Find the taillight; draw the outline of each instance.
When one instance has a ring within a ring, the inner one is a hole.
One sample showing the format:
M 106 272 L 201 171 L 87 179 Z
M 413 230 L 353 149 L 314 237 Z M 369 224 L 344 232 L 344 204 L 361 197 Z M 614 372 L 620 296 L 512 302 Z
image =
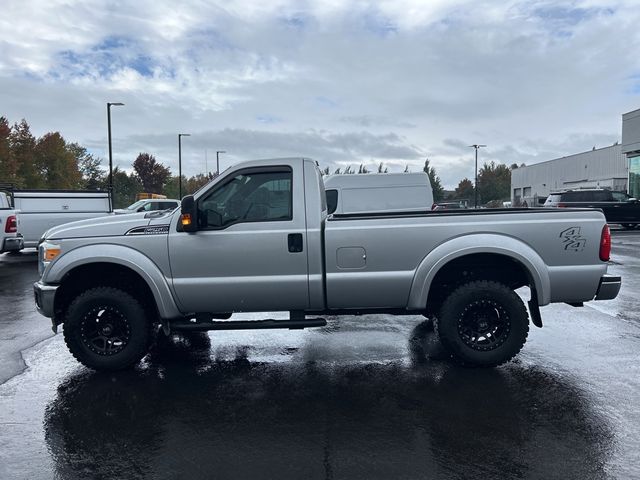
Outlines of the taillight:
M 610 257 L 611 247 L 611 236 L 610 231 L 608 225 L 605 225 L 602 230 L 600 244 L 599 257 L 601 261 L 609 261 Z
M 5 233 L 16 233 L 17 231 L 17 220 L 15 215 L 10 215 L 7 219 L 5 227 Z
M 558 203 L 557 206 L 557 208 L 565 208 L 568 206 L 564 203 Z

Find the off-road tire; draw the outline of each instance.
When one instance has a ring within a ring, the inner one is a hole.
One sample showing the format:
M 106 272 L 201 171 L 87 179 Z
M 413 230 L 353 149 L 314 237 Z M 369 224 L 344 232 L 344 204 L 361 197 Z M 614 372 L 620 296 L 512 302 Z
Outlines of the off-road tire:
M 67 310 L 63 327 L 65 343 L 74 357 L 82 364 L 95 370 L 110 371 L 126 369 L 138 363 L 147 353 L 152 336 L 151 324 L 141 303 L 128 293 L 114 287 L 95 287 L 87 290 L 74 299 Z
M 473 281 L 459 287 L 448 296 L 441 307 L 440 313 L 435 319 L 435 329 L 443 346 L 455 362 L 464 366 L 477 367 L 491 367 L 500 365 L 510 360 L 521 350 L 527 339 L 529 327 L 528 313 L 520 297 L 509 287 L 494 281 Z

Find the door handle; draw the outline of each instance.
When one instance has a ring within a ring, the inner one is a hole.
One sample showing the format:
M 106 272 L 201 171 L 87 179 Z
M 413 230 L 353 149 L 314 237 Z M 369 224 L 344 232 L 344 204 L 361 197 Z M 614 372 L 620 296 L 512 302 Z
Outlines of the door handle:
M 298 253 L 303 251 L 303 237 L 301 233 L 294 233 L 288 235 L 288 251 L 291 253 Z

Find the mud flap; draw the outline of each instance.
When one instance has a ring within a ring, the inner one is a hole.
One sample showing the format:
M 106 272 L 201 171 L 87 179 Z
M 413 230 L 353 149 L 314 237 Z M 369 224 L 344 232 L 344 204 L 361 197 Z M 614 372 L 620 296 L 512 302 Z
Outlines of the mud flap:
M 532 323 L 538 328 L 542 328 L 543 326 L 537 297 L 537 293 L 535 289 L 531 289 L 531 298 L 528 302 L 528 305 Z

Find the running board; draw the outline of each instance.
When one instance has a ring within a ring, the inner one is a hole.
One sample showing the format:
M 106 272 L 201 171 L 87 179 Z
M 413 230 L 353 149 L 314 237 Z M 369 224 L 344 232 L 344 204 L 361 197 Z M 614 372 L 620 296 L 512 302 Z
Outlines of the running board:
M 322 318 L 313 318 L 309 319 L 283 320 L 266 319 L 264 320 L 230 321 L 206 321 L 208 322 L 172 321 L 166 323 L 170 331 L 198 331 L 221 330 L 269 329 L 300 329 L 326 326 L 326 320 Z

